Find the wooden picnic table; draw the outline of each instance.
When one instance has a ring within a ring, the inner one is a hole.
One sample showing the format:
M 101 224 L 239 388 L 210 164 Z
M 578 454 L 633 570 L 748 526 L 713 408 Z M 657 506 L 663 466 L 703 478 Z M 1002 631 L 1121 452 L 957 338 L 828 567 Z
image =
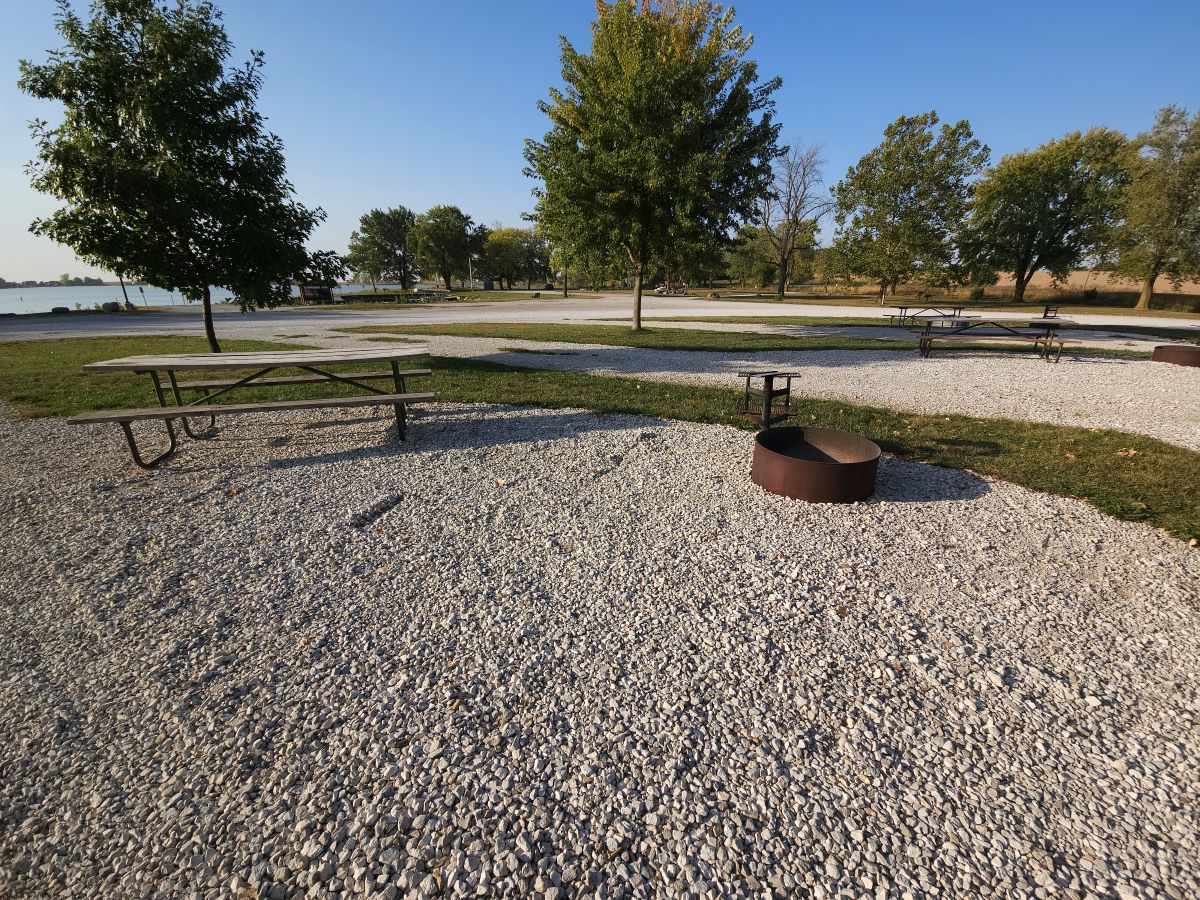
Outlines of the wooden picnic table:
M 400 361 L 429 354 L 426 344 L 375 349 L 329 349 L 134 356 L 91 363 L 83 368 L 89 372 L 131 372 L 149 375 L 159 406 L 135 409 L 105 410 L 77 415 L 68 421 L 77 424 L 117 422 L 123 429 L 135 463 L 149 470 L 174 454 L 177 442 L 173 422 L 179 419 L 187 436 L 198 439 L 187 418 L 208 416 L 212 428 L 216 416 L 267 411 L 386 405 L 394 406 L 398 438 L 405 440 L 407 403 L 435 400 L 435 394 L 406 392 L 405 378 L 429 375 L 430 369 L 400 370 Z M 367 393 L 350 396 L 264 402 L 214 403 L 216 399 L 239 389 L 322 383 L 347 384 Z M 154 419 L 164 421 L 170 443 L 166 452 L 148 462 L 142 460 L 129 423 Z M 254 369 L 250 374 L 234 378 L 180 382 L 176 373 L 186 371 L 225 371 Z M 370 364 L 380 364 L 380 369 L 336 374 L 328 370 L 329 366 Z M 266 377 L 278 369 L 298 369 L 309 374 Z M 365 382 L 390 379 L 394 391 L 382 390 Z M 184 391 L 199 393 L 197 399 L 184 402 Z
M 910 322 L 920 322 L 922 327 L 916 330 L 920 336 L 918 349 L 922 357 L 930 356 L 934 340 L 958 339 L 975 341 L 1024 342 L 1031 343 L 1041 357 L 1050 362 L 1050 350 L 1056 346 L 1058 354 L 1053 361 L 1058 362 L 1064 342 L 1056 333 L 1062 326 L 1076 324 L 1071 320 L 1055 316 L 1037 318 L 1005 319 L 994 317 L 972 316 L 947 317 L 943 316 L 922 316 L 910 317 Z M 991 328 L 1003 331 L 1003 335 L 968 335 L 964 333 L 980 328 Z M 942 329 L 935 335 L 933 331 L 934 324 Z
M 898 305 L 887 308 L 891 311 L 888 318 L 896 325 L 902 327 L 909 320 L 927 313 L 934 313 L 941 316 L 961 317 L 966 306 L 962 305 L 949 304 L 941 305 L 915 305 Z M 910 314 L 909 310 L 916 310 Z

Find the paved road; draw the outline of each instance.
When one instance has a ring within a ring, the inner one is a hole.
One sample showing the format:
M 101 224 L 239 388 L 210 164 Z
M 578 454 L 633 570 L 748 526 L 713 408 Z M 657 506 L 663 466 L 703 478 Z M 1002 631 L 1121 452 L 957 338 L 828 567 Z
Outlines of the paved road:
M 435 304 L 375 311 L 288 307 L 242 314 L 235 306 L 218 304 L 215 309 L 218 336 L 270 339 L 295 334 L 374 324 L 505 323 L 580 323 L 601 320 L 627 321 L 630 313 L 630 297 L 612 294 L 603 297 Z M 174 307 L 129 316 L 116 314 L 33 315 L 0 318 L 0 341 L 83 336 L 202 333 L 199 307 Z M 880 308 L 859 306 L 774 304 L 681 297 L 669 298 L 649 296 L 644 299 L 644 315 L 648 318 L 700 316 L 794 316 L 872 318 L 880 316 Z M 1079 324 L 1104 326 L 1141 325 L 1194 328 L 1200 336 L 1200 322 L 1193 318 L 1072 314 L 1071 318 Z M 1000 313 L 995 317 L 1011 319 L 1029 318 L 1030 313 Z

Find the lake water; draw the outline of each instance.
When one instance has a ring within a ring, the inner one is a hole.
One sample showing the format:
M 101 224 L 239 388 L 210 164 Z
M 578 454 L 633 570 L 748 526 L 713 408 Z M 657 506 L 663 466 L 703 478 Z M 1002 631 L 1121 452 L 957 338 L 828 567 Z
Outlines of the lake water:
M 106 284 L 102 286 L 15 288 L 0 289 L 0 314 L 47 313 L 55 306 L 62 306 L 72 310 L 77 308 L 90 309 L 96 304 L 113 301 L 124 302 L 120 284 Z M 185 305 L 187 301 L 177 292 L 171 292 L 148 286 L 140 287 L 126 284 L 126 289 L 130 301 L 138 306 L 146 305 L 153 306 Z M 212 288 L 213 301 L 223 301 L 231 297 L 227 289 Z M 348 293 L 371 286 L 352 284 L 340 286 L 336 289 L 339 293 Z

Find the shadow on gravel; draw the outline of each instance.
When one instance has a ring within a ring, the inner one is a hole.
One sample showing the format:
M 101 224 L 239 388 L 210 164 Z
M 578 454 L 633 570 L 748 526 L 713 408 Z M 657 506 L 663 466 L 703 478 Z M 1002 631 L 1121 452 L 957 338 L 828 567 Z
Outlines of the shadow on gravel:
M 310 442 L 295 439 L 289 446 L 293 453 L 267 462 L 271 468 L 290 468 L 317 463 L 408 455 L 412 453 L 478 449 L 506 445 L 530 444 L 570 438 L 585 433 L 601 431 L 643 432 L 655 422 L 648 418 L 645 424 L 627 424 L 627 418 L 580 411 L 561 411 L 549 410 L 533 413 L 522 407 L 524 414 L 514 418 L 497 416 L 496 427 L 488 428 L 477 416 L 486 409 L 476 406 L 462 412 L 439 410 L 433 419 L 419 413 L 410 413 L 408 439 L 405 443 L 395 442 L 394 427 L 388 427 L 386 431 L 356 430 L 351 433 L 363 435 L 364 445 L 337 451 L 299 456 L 294 454 L 298 447 Z M 326 423 L 347 425 L 351 422 L 383 423 L 382 419 L 355 419 Z M 494 406 L 490 409 L 499 414 L 513 407 Z M 314 449 L 328 444 L 313 442 Z M 383 441 L 376 444 L 366 443 L 373 439 Z
M 898 503 L 910 503 L 971 500 L 980 498 L 990 492 L 990 485 L 982 478 L 970 472 L 893 458 L 882 458 L 878 472 L 874 500 Z

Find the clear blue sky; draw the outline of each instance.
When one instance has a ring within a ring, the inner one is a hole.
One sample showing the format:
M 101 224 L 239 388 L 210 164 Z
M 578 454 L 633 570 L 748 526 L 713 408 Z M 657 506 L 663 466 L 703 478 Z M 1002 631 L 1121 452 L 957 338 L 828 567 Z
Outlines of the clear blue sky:
M 324 208 L 329 217 L 314 235 L 313 247 L 344 250 L 349 233 L 366 209 L 402 204 L 419 211 L 437 203 L 458 204 L 479 222 L 514 224 L 531 208 L 530 181 L 523 176 L 522 140 L 546 131 L 536 103 L 559 78 L 557 37 L 562 34 L 585 47 L 595 4 L 589 0 L 423 2 L 386 0 L 219 0 L 239 60 L 253 48 L 266 51 L 267 65 L 260 107 L 286 147 L 290 177 L 302 202 Z M 1200 4 L 1193 0 L 1145 0 L 1139 3 L 1084 0 L 1012 0 L 1002 3 L 877 0 L 834 4 L 749 0 L 736 4 L 739 22 L 757 39 L 753 53 L 764 77 L 782 76 L 777 108 L 787 141 L 824 144 L 830 183 L 879 141 L 884 126 L 898 116 L 936 108 L 943 119 L 967 118 L 994 158 L 1094 124 L 1133 133 L 1148 127 L 1157 108 L 1170 103 L 1200 108 L 1200 78 L 1194 65 L 1200 41 Z M 92 274 L 69 250 L 27 233 L 28 223 L 55 205 L 28 189 L 24 166 L 34 152 L 25 123 L 36 115 L 54 119 L 55 109 L 16 91 L 17 59 L 40 59 L 57 43 L 50 0 L 5 0 L 0 46 L 0 276 L 11 280 Z

